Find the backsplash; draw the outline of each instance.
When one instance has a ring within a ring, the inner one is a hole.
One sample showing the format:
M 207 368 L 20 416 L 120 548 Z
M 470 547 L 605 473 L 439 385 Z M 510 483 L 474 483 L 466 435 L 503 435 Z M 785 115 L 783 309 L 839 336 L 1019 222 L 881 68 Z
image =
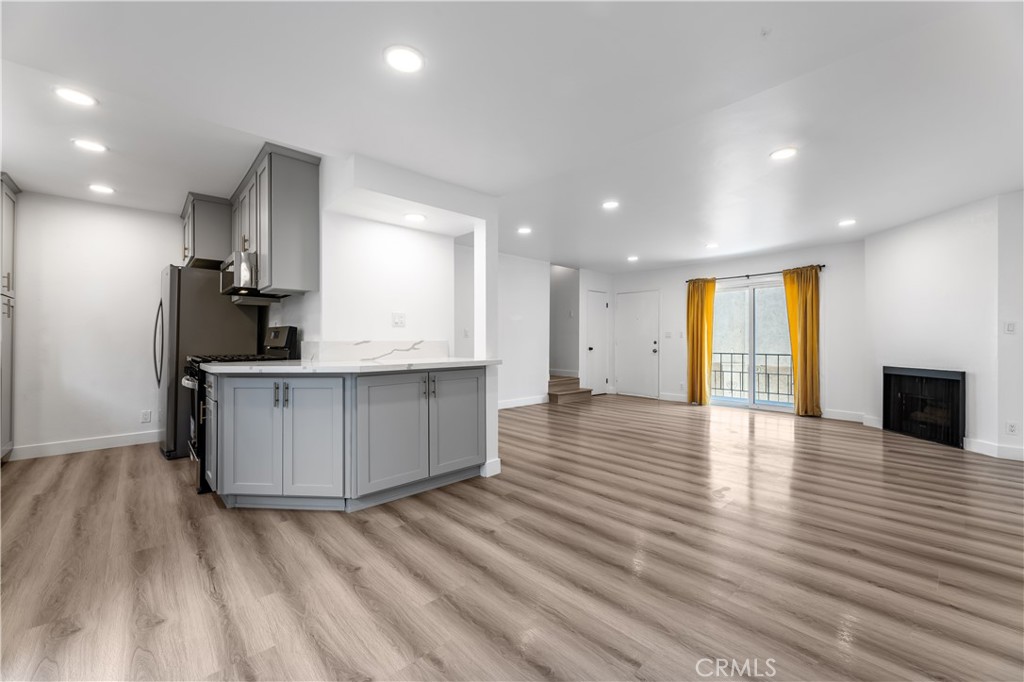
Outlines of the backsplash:
M 432 341 L 428 340 L 408 341 L 381 341 L 366 340 L 362 341 L 303 341 L 301 345 L 301 357 L 304 362 L 331 362 L 364 361 L 404 358 L 412 359 L 435 358 L 446 358 L 450 356 L 449 341 Z

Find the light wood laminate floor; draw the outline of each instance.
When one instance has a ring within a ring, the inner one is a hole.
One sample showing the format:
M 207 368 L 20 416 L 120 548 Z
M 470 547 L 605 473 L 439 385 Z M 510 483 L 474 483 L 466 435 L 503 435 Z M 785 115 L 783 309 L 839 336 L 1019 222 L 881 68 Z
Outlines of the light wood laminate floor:
M 524 407 L 500 413 L 501 476 L 466 482 L 358 513 L 225 510 L 215 497 L 194 495 L 187 461 L 165 462 L 152 445 L 9 463 L 2 467 L 2 674 L 4 679 L 77 679 L 688 680 L 712 669 L 701 658 L 744 660 L 778 680 L 1022 679 L 1022 464 L 975 455 L 843 422 L 607 396 L 586 404 Z

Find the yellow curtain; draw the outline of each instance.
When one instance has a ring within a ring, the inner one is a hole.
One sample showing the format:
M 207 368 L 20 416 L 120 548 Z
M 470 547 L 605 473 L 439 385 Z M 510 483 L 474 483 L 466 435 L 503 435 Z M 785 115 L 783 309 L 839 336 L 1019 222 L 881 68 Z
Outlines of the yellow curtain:
M 795 413 L 802 416 L 821 416 L 819 373 L 819 266 L 809 266 L 783 271 L 788 320 L 792 353 Z
M 688 398 L 691 403 L 705 405 L 710 402 L 710 392 L 714 303 L 716 284 L 715 279 L 696 279 L 689 281 L 687 294 L 688 388 Z

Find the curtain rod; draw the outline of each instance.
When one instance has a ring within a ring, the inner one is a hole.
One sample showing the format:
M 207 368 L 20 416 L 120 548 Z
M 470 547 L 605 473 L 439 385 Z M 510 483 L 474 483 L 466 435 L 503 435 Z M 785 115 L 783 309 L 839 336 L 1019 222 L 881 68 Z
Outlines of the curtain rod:
M 773 271 L 771 272 L 766 272 L 750 274 L 725 277 L 711 278 L 717 281 L 739 279 L 757 277 L 771 275 L 782 274 L 783 271 Z M 806 266 L 809 267 L 817 267 L 823 270 L 826 266 L 822 264 L 819 264 L 814 266 Z M 702 278 L 695 278 L 685 281 L 688 283 L 697 279 L 704 279 Z

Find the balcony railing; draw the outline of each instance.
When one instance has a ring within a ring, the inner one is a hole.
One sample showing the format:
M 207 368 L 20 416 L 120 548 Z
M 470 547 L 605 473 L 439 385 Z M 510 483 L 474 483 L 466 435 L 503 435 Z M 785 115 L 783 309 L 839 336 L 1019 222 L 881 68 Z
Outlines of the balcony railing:
M 755 401 L 789 404 L 793 402 L 792 356 L 788 354 L 754 353 Z M 741 352 L 712 352 L 711 391 L 713 397 L 748 400 L 750 393 L 750 354 Z

